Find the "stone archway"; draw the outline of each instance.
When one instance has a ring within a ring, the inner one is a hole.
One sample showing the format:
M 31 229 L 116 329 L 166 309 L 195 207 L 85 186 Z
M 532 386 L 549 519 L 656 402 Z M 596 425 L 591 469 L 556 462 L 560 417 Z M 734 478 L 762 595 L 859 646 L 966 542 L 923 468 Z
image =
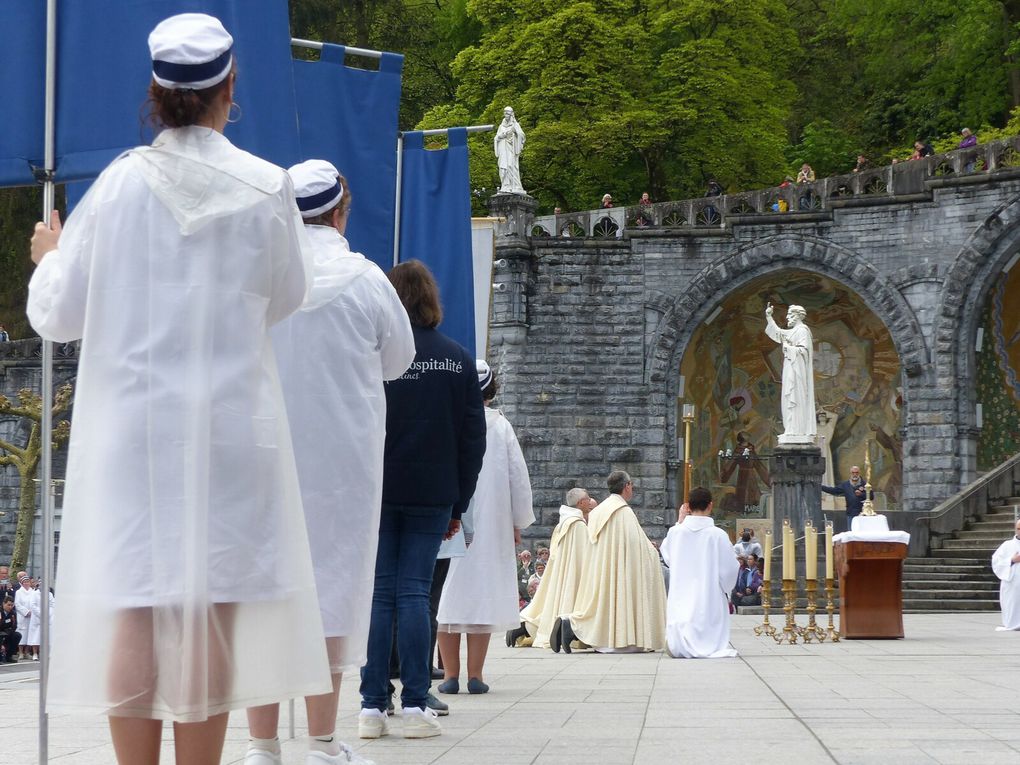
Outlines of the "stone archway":
M 910 431 L 910 411 L 912 395 L 921 384 L 927 368 L 927 350 L 919 322 L 907 301 L 877 269 L 852 251 L 819 238 L 800 235 L 779 235 L 754 241 L 706 267 L 693 278 L 682 295 L 654 295 L 646 307 L 660 316 L 646 358 L 646 383 L 662 391 L 664 401 L 674 401 L 678 390 L 678 370 L 685 350 L 698 329 L 727 296 L 756 280 L 788 270 L 804 271 L 826 277 L 854 292 L 885 326 L 899 356 L 903 377 L 903 420 L 906 424 L 902 469 L 908 475 L 925 455 L 905 447 L 918 436 Z M 924 501 L 935 491 L 944 491 L 946 475 L 930 470 L 919 480 L 903 487 L 903 506 L 911 510 L 916 501 Z M 677 425 L 672 406 L 665 408 L 668 436 L 675 439 Z

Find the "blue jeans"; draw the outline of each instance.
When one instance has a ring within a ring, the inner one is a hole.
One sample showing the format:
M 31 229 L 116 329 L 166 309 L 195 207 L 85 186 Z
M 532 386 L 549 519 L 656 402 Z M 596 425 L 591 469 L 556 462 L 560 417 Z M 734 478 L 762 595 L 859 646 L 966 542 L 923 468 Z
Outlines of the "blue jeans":
M 451 506 L 394 505 L 383 503 L 380 528 L 366 666 L 361 671 L 362 708 L 385 711 L 389 698 L 388 686 L 394 615 L 396 619 L 397 646 L 400 659 L 401 701 L 403 707 L 425 708 L 430 684 L 430 660 L 431 622 L 429 606 L 432 578 L 439 546 L 448 528 L 452 512 Z

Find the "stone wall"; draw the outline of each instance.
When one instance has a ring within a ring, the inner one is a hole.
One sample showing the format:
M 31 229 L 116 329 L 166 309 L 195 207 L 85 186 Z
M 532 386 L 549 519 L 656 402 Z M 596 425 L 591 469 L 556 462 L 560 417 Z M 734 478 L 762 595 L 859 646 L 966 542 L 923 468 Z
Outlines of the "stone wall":
M 889 329 L 903 369 L 903 510 L 927 511 L 976 477 L 974 339 L 989 289 L 1020 246 L 1020 175 L 1012 169 L 976 177 L 927 181 L 925 193 L 854 200 L 855 204 L 800 214 L 729 215 L 723 226 L 625 229 L 618 238 L 534 237 L 523 212 L 498 235 L 496 282 L 507 286 L 494 296 L 489 358 L 503 378 L 500 405 L 518 431 L 530 469 L 541 521 L 529 534 L 536 539 L 547 538 L 564 491 L 576 484 L 602 491 L 609 468 L 628 469 L 638 486 L 634 504 L 653 536 L 671 522 L 676 493 L 676 402 L 680 362 L 693 333 L 729 293 L 755 279 L 796 269 L 820 274 L 852 288 Z

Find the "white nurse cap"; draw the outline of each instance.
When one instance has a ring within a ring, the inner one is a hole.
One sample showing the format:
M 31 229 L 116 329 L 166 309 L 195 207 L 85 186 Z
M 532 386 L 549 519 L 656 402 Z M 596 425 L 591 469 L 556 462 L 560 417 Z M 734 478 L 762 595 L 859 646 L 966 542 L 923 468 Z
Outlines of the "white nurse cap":
M 232 51 L 233 39 L 218 19 L 209 15 L 197 13 L 186 13 L 169 17 L 158 24 L 150 34 L 148 40 L 153 66 L 153 78 L 158 85 L 170 89 L 186 89 L 201 90 L 217 84 L 226 78 L 232 67 Z
M 313 218 L 335 207 L 342 197 L 344 190 L 343 186 L 339 181 L 339 171 L 330 163 L 324 160 L 312 159 L 295 165 L 287 170 L 293 182 L 298 207 L 303 218 Z
M 487 385 L 491 382 L 493 375 L 490 367 L 486 361 L 478 359 L 476 362 L 476 370 L 478 377 L 480 388 L 484 390 Z

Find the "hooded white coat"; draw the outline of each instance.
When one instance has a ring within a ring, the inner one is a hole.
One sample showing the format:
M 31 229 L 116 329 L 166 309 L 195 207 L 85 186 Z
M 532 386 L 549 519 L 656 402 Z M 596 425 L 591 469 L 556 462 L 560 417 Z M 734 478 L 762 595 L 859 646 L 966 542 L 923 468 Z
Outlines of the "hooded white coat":
M 365 665 L 381 507 L 386 408 L 383 381 L 399 378 L 414 359 L 415 345 L 408 316 L 396 292 L 380 268 L 359 253 L 351 252 L 347 240 L 331 227 L 306 226 L 314 258 L 314 285 L 303 308 L 272 329 L 295 451 L 321 614 L 333 673 L 347 672 Z
M 67 221 L 57 249 L 47 254 L 31 279 L 27 314 L 34 328 L 49 341 L 82 339 L 67 467 L 49 694 L 49 710 L 80 708 L 115 715 L 192 722 L 229 710 L 329 692 L 331 685 L 288 426 L 268 328 L 301 306 L 311 277 L 302 250 L 304 231 L 286 172 L 232 146 L 224 136 L 205 127 L 165 129 L 151 146 L 129 151 L 105 170 Z M 96 598 L 95 572 L 108 572 L 117 582 Z M 88 640 L 81 639 L 81 625 L 89 625 Z

